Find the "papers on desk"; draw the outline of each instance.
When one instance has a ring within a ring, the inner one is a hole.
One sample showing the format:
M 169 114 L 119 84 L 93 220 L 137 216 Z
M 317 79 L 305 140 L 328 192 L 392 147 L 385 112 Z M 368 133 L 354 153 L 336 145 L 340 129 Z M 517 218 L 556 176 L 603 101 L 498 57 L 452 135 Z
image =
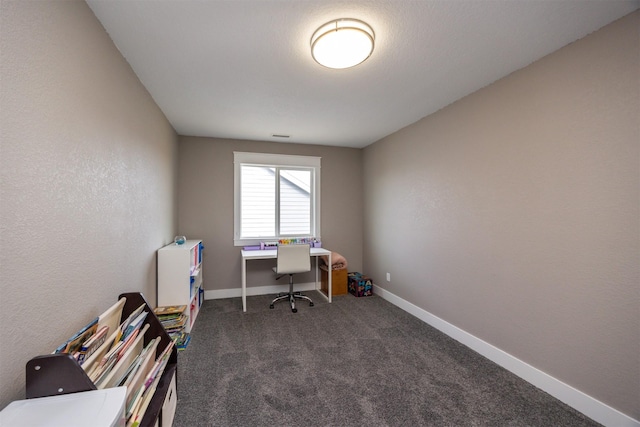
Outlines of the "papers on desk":
M 301 237 L 303 238 L 281 239 L 277 241 L 262 242 L 258 245 L 254 245 L 244 246 L 243 250 L 247 251 L 262 250 L 270 250 L 277 249 L 277 245 L 304 244 L 308 244 L 312 248 L 322 248 L 322 243 L 317 238 L 309 237 Z

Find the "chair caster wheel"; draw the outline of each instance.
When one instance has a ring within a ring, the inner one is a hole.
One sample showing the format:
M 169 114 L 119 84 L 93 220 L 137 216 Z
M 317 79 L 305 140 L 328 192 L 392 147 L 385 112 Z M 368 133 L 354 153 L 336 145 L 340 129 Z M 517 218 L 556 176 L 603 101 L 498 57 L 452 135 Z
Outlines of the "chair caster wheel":
M 314 305 L 313 301 L 312 303 L 311 301 L 309 304 L 310 307 L 313 307 Z
M 297 308 L 293 308 L 292 311 L 293 313 L 297 313 Z
M 272 304 L 271 303 L 269 308 L 271 309 L 274 309 L 274 305 Z

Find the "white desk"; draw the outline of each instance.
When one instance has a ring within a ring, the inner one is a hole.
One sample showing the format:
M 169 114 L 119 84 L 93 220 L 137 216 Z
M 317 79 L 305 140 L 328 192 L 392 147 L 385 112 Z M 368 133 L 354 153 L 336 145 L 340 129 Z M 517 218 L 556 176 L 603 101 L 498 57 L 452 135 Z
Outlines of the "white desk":
M 241 266 L 242 288 L 242 300 L 243 312 L 246 312 L 246 264 L 247 260 L 262 259 L 273 259 L 277 258 L 277 249 L 271 250 L 241 250 L 242 260 Z M 318 256 L 328 256 L 328 265 L 332 265 L 331 255 L 331 251 L 323 248 L 310 248 L 310 254 L 312 257 L 316 257 L 315 274 L 316 289 L 320 290 L 320 284 L 318 270 Z M 328 295 L 322 294 L 324 296 L 331 302 L 332 287 L 332 274 L 328 274 Z

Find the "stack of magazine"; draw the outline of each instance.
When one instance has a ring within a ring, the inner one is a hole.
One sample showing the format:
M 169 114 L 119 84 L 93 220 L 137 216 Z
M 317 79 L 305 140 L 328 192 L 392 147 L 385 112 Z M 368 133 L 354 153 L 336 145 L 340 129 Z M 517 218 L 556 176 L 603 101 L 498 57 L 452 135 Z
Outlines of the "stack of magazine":
M 185 330 L 185 325 L 188 317 L 184 315 L 187 305 L 178 305 L 176 306 L 165 306 L 157 307 L 154 312 L 169 335 L 179 350 L 183 350 L 188 344 L 190 340 L 190 335 Z
M 145 321 L 147 315 L 146 304 L 142 304 L 121 323 L 122 311 L 127 298 L 121 298 L 117 303 L 100 316 L 94 319 L 55 350 L 53 353 L 66 353 L 72 355 L 78 362 L 98 389 L 122 386 L 127 386 L 126 401 L 127 427 L 136 427 L 142 419 L 155 392 L 159 381 L 169 360 L 174 342 L 170 342 L 163 350 L 160 346 L 161 337 L 154 337 L 144 347 L 144 336 L 150 326 Z

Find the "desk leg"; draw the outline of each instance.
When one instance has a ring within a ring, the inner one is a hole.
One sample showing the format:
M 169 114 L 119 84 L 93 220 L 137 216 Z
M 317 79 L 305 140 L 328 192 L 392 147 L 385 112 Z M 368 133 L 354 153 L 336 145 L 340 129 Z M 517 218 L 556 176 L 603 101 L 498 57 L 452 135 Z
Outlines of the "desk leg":
M 329 271 L 328 278 L 328 286 L 327 293 L 323 292 L 321 278 L 319 270 L 320 256 L 313 256 L 316 258 L 315 265 L 315 283 L 316 289 L 322 296 L 326 298 L 328 302 L 331 302 L 331 286 L 332 281 L 331 274 Z M 331 255 L 329 255 L 329 262 L 331 262 Z
M 329 267 L 328 274 L 327 273 L 328 279 L 328 300 L 330 304 L 332 301 L 332 271 L 331 267 Z M 331 253 L 329 253 L 328 258 L 328 266 L 332 266 L 332 258 Z
M 322 293 L 321 286 L 321 279 L 319 276 L 319 256 L 314 256 L 315 260 L 315 287 L 316 291 L 320 291 L 320 293 Z
M 241 270 L 242 290 L 242 306 L 243 312 L 246 312 L 246 259 L 242 258 Z

